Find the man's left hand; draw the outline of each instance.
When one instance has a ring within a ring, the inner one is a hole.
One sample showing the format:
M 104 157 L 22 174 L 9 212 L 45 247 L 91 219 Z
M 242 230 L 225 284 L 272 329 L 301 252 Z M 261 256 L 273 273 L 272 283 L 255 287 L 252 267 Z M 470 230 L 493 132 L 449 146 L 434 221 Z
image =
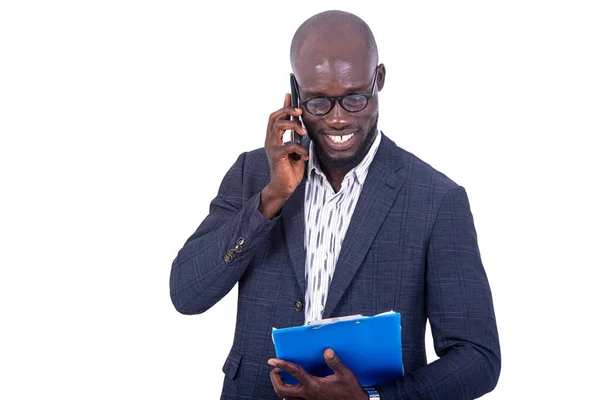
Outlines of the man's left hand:
M 324 353 L 324 358 L 326 362 L 335 373 L 323 378 L 310 375 L 299 365 L 279 359 L 271 359 L 267 362 L 275 368 L 271 371 L 270 376 L 272 384 L 276 393 L 280 398 L 293 399 L 322 400 L 333 400 L 344 399 L 367 400 L 368 396 L 350 369 L 343 365 L 340 359 L 331 349 L 327 349 Z M 280 369 L 285 370 L 297 379 L 301 383 L 298 385 L 283 384 L 280 375 Z

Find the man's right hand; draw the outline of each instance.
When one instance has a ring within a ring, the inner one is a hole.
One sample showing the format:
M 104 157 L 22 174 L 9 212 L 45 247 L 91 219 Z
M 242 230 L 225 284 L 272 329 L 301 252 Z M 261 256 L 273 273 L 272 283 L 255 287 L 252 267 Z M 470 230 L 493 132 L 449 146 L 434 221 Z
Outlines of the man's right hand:
M 269 118 L 265 142 L 265 149 L 270 170 L 270 183 L 262 190 L 259 211 L 267 218 L 271 218 L 279 213 L 280 209 L 294 191 L 304 176 L 305 162 L 308 158 L 308 151 L 299 144 L 292 142 L 283 144 L 283 136 L 286 130 L 293 130 L 301 135 L 307 134 L 300 122 L 290 120 L 290 115 L 299 117 L 302 113 L 301 109 L 291 108 L 291 94 L 286 94 L 283 108 L 271 114 Z M 300 156 L 297 161 L 294 157 L 294 153 Z

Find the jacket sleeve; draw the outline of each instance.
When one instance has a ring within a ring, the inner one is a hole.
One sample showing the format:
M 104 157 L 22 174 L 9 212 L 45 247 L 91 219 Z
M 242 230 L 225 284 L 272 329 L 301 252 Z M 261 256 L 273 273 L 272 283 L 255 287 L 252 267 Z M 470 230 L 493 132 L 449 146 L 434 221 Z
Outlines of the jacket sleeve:
M 257 252 L 264 252 L 268 247 L 269 234 L 279 217 L 267 219 L 258 210 L 262 188 L 249 198 L 244 198 L 244 163 L 247 156 L 244 152 L 227 173 L 221 184 L 217 195 L 210 204 L 209 214 L 203 221 L 195 232 L 185 243 L 173 262 L 170 277 L 170 294 L 173 305 L 182 314 L 199 314 L 209 309 L 229 292 L 241 278 Z
M 383 399 L 474 399 L 492 390 L 496 385 L 499 377 L 501 362 L 499 341 L 490 287 L 481 261 L 474 224 L 467 195 L 462 187 L 458 186 L 449 190 L 443 200 L 434 224 L 427 252 L 426 279 L 426 305 L 436 353 L 441 358 L 396 380 L 375 386 Z

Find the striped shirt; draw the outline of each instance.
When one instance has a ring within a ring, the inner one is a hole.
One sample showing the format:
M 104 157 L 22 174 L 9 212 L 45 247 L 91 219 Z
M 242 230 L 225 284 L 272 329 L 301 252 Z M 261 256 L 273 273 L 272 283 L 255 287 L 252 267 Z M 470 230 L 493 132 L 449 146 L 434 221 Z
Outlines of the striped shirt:
M 305 323 L 321 319 L 328 293 L 329 285 L 332 279 L 342 243 L 359 197 L 371 163 L 379 146 L 382 134 L 378 132 L 375 140 L 366 156 L 358 165 L 347 173 L 342 182 L 340 191 L 336 194 L 324 173 L 320 170 L 311 141 L 309 150 L 308 175 L 305 190 L 305 238 L 304 242 L 306 254 L 305 275 L 307 286 L 305 297 Z

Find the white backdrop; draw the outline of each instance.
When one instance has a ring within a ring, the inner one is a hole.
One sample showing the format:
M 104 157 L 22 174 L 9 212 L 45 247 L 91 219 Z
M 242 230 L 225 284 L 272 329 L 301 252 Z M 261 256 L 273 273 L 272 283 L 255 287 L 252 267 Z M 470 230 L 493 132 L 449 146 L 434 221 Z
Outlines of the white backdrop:
M 388 76 L 381 95 L 380 128 L 391 138 L 465 187 L 469 195 L 484 263 L 492 287 L 503 356 L 502 374 L 497 388 L 487 399 L 590 398 L 597 385 L 597 276 L 599 163 L 592 141 L 599 136 L 600 82 L 600 12 L 595 1 L 322 2 L 124 1 L 1 1 L 0 6 L 0 309 L 0 399 L 218 399 L 223 377 L 221 368 L 232 341 L 236 308 L 236 290 L 203 315 L 182 316 L 170 304 L 168 282 L 171 263 L 180 247 L 205 216 L 223 175 L 241 151 L 262 147 L 268 115 L 280 107 L 288 87 L 289 43 L 297 25 L 316 12 L 336 8 L 356 13 L 367 21 L 374 32 Z M 429 336 L 428 357 L 436 359 Z

